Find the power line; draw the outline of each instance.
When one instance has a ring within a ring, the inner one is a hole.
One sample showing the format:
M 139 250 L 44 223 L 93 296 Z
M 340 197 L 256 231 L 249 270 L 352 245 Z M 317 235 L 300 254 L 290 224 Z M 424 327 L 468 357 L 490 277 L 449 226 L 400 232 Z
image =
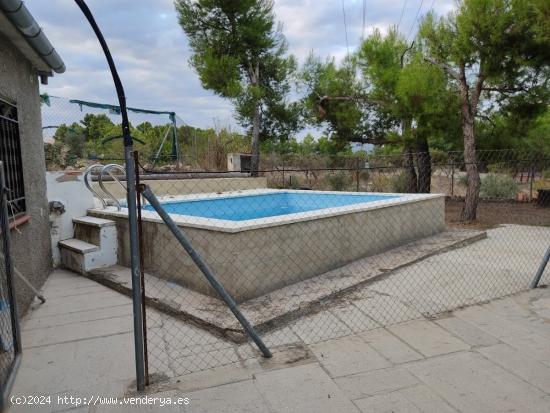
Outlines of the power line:
M 408 41 L 410 36 L 418 20 L 418 18 L 424 2 L 424 0 L 421 0 L 420 5 L 417 11 L 415 18 L 412 23 L 408 34 L 406 40 L 407 38 L 407 43 Z
M 363 11 L 362 18 L 363 16 L 362 25 L 362 33 L 361 40 L 363 41 L 365 37 L 366 18 L 366 0 L 363 0 Z
M 343 17 L 345 33 L 345 36 L 346 44 L 348 58 L 350 55 L 349 43 L 348 36 L 347 25 L 345 7 L 345 0 L 341 0 L 342 5 Z
M 397 31 L 399 31 L 399 27 L 402 21 L 404 14 L 405 9 L 408 2 L 408 0 L 404 0 L 401 13 L 398 24 L 397 25 Z

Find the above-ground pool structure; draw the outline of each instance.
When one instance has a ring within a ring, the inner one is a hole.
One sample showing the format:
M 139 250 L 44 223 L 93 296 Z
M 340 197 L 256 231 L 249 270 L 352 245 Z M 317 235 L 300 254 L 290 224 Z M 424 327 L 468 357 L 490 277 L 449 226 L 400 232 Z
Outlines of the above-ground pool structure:
M 257 189 L 222 193 L 209 193 L 159 197 L 160 202 L 177 225 L 184 230 L 191 242 L 227 290 L 239 304 L 287 286 L 319 275 L 357 260 L 404 244 L 408 242 L 439 233 L 445 229 L 444 196 L 436 194 L 402 194 Z M 142 207 L 142 245 L 144 257 L 144 270 L 148 273 L 203 294 L 215 297 L 215 292 L 191 260 L 179 246 L 160 217 L 148 204 Z M 118 234 L 118 263 L 129 266 L 129 249 L 127 243 L 128 222 L 126 208 L 111 208 L 91 210 L 89 214 L 115 221 Z M 431 218 L 417 220 L 420 213 Z

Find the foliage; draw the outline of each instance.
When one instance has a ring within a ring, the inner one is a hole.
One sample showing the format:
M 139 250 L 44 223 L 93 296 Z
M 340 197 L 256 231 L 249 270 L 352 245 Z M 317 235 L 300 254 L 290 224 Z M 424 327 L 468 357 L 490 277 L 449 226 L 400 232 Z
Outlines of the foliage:
M 197 73 L 204 88 L 211 90 L 220 96 L 231 100 L 235 107 L 238 119 L 243 126 L 251 129 L 253 154 L 258 154 L 259 136 L 288 139 L 293 131 L 297 129 L 299 124 L 298 106 L 287 104 L 286 98 L 291 89 L 291 76 L 297 66 L 293 56 L 286 56 L 287 46 L 280 25 L 276 25 L 273 10 L 273 3 L 269 0 L 247 0 L 237 1 L 215 0 L 176 0 L 175 4 L 181 26 L 188 38 L 193 54 L 189 62 Z
M 488 173 L 481 181 L 480 195 L 485 198 L 515 199 L 518 190 L 518 186 L 514 179 L 507 175 Z
M 47 168 L 49 169 L 60 167 L 64 168 L 67 165 L 66 158 L 66 153 L 65 146 L 61 143 L 53 142 L 55 143 L 44 143 L 44 148 Z
M 390 184 L 393 192 L 398 193 L 406 193 L 408 189 L 408 186 L 407 177 L 404 173 L 400 173 L 396 175 L 395 175 L 390 178 Z
M 543 104 L 548 95 L 547 82 L 549 78 L 550 49 L 548 45 L 547 1 L 489 0 L 460 0 L 457 4 L 458 10 L 445 17 L 437 18 L 431 12 L 422 20 L 419 39 L 426 60 L 444 71 L 453 84 L 456 97 L 460 102 L 465 161 L 467 166 L 468 184 L 462 219 L 468 221 L 475 219 L 480 188 L 479 173 L 476 166 L 476 149 L 478 141 L 475 130 L 476 118 L 486 118 L 498 111 L 514 114 L 526 113 Z
M 302 183 L 300 178 L 298 176 L 294 175 L 290 175 L 289 178 L 289 188 L 292 189 L 298 190 L 302 187 Z
M 329 174 L 326 178 L 328 184 L 333 191 L 343 191 L 349 188 L 352 182 L 352 179 L 348 171 L 336 171 L 336 172 Z
M 467 187 L 468 183 L 468 179 L 466 175 L 460 175 L 457 180 L 458 184 L 459 185 L 463 187 Z
M 383 174 L 376 173 L 371 175 L 371 188 L 370 188 L 372 192 L 388 192 L 390 191 L 392 186 L 391 181 L 389 177 Z

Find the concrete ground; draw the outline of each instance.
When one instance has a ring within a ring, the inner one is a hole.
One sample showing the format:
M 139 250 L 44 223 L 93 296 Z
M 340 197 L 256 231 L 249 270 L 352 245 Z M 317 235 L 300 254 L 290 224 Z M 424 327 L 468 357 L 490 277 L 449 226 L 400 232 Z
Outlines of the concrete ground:
M 55 271 L 43 290 L 49 301 L 28 314 L 23 324 L 24 356 L 12 396 L 51 395 L 51 404 L 37 406 L 21 405 L 10 408 L 12 412 L 55 411 L 90 412 L 382 412 L 550 412 L 550 291 L 546 289 L 530 291 L 445 314 L 436 319 L 427 319 L 417 314 L 407 321 L 355 333 L 344 312 L 338 319 L 339 325 L 319 342 L 321 331 L 293 326 L 292 330 L 302 338 L 298 343 L 279 348 L 271 360 L 237 357 L 232 364 L 182 376 L 165 384 L 153 386 L 147 393 L 158 398 L 188 398 L 189 405 L 159 407 L 159 403 L 150 406 L 102 405 L 94 398 L 95 406 L 78 406 L 58 403 L 65 396 L 86 398 L 135 395 L 131 305 L 129 299 L 94 282 L 66 271 Z M 318 313 L 324 327 L 330 322 L 328 313 Z M 245 348 L 231 350 L 238 356 Z M 163 328 L 165 321 L 150 328 Z

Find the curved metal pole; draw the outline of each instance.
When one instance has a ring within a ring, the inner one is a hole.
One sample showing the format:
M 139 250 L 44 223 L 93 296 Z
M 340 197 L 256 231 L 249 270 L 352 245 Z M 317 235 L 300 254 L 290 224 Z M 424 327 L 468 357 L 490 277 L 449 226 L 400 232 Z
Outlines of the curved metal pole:
M 99 180 L 98 180 L 101 190 L 110 197 L 119 211 L 121 210 L 121 206 L 118 200 L 104 185 L 103 181 L 103 177 L 106 173 L 116 182 L 120 184 L 127 191 L 127 187 L 124 186 L 116 176 L 111 173 L 112 169 L 117 169 L 122 172 L 126 174 L 126 170 L 120 165 L 116 164 L 108 164 L 103 167 L 100 173 Z
M 145 381 L 144 372 L 144 345 L 142 316 L 141 305 L 142 307 L 141 296 L 139 250 L 137 222 L 137 216 L 134 160 L 133 155 L 133 143 L 131 135 L 124 89 L 108 46 L 90 10 L 84 0 L 74 0 L 85 16 L 93 30 L 102 48 L 111 73 L 118 98 L 122 120 L 122 133 L 124 141 L 124 149 L 127 183 L 127 199 L 130 240 L 130 251 L 132 282 L 132 291 L 135 357 L 136 367 L 136 382 L 138 391 L 143 390 Z
M 94 189 L 93 188 L 89 182 L 88 179 L 89 174 L 93 171 L 93 169 L 99 168 L 103 168 L 103 165 L 99 164 L 94 164 L 86 169 L 83 179 L 85 184 L 86 188 L 100 200 L 104 208 L 108 206 L 106 202 L 102 196 Z

